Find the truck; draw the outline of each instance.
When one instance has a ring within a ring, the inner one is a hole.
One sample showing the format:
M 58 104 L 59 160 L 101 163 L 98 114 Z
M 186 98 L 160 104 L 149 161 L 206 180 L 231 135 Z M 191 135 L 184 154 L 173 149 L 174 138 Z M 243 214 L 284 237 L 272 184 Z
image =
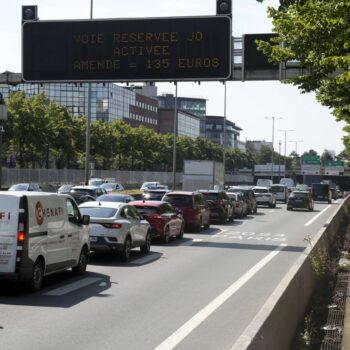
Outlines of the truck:
M 224 188 L 224 168 L 222 163 L 216 161 L 208 160 L 184 160 L 184 169 L 182 185 L 182 189 L 186 191 L 192 191 L 202 189 L 208 190 L 212 189 L 218 190 Z

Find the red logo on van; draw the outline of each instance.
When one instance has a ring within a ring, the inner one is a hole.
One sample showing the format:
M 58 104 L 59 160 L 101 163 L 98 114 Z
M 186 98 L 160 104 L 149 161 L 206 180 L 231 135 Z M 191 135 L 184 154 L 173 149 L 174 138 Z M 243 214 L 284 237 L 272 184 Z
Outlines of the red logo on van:
M 41 225 L 43 223 L 44 219 L 43 206 L 41 202 L 40 201 L 36 203 L 35 210 L 36 221 L 38 225 Z

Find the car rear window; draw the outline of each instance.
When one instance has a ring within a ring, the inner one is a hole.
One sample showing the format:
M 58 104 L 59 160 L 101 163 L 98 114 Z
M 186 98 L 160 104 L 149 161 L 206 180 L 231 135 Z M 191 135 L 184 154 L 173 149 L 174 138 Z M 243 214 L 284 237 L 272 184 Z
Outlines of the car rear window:
M 112 217 L 117 213 L 117 209 L 116 208 L 96 207 L 83 207 L 79 209 L 83 215 L 89 215 L 90 217 L 99 218 L 108 218 Z
M 274 193 L 282 192 L 282 194 L 285 190 L 285 187 L 283 186 L 271 186 L 270 189 L 271 192 Z
M 291 193 L 291 197 L 298 199 L 300 199 L 307 198 L 308 194 L 307 193 L 293 192 Z
M 206 192 L 202 192 L 202 193 L 204 196 L 205 200 L 218 200 L 219 198 L 219 194 L 217 193 Z
M 185 207 L 191 207 L 192 205 L 192 196 L 182 195 L 167 195 L 163 197 L 163 201 L 164 200 L 170 203 L 174 206 Z
M 254 192 L 259 193 L 269 193 L 268 189 L 254 189 Z
M 159 213 L 159 208 L 155 207 L 139 206 L 135 206 L 135 207 L 139 213 L 140 214 L 144 215 L 151 214 L 155 214 Z

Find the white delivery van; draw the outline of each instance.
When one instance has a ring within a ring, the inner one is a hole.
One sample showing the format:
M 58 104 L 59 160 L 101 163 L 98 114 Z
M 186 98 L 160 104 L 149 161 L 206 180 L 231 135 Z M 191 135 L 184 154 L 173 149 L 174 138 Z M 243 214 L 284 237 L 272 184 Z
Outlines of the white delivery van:
M 257 179 L 257 183 L 256 186 L 261 187 L 265 187 L 269 188 L 272 184 L 273 183 L 271 179 Z
M 33 291 L 39 290 L 42 285 L 43 277 L 56 272 L 71 268 L 75 274 L 81 274 L 85 272 L 90 250 L 88 228 L 89 216 L 82 216 L 74 200 L 69 195 L 38 192 L 0 192 L 0 279 L 9 279 L 28 282 L 29 288 Z
M 270 191 L 275 194 L 276 198 L 277 201 L 281 201 L 285 203 L 287 202 L 288 194 L 288 188 L 286 185 L 280 184 L 272 184 L 270 188 Z
M 279 184 L 280 184 L 284 185 L 288 187 L 288 189 L 293 187 L 295 186 L 294 182 L 292 178 L 281 178 Z

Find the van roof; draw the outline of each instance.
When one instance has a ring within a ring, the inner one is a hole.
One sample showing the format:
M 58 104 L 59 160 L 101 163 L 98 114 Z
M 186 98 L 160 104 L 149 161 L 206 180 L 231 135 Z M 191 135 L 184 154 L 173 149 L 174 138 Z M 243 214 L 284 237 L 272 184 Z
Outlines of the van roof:
M 52 196 L 62 196 L 61 194 L 45 192 L 33 191 L 9 191 L 11 192 L 6 191 L 2 191 L 1 190 L 0 195 L 18 197 L 25 196 L 29 197 L 36 196 L 43 196 L 41 197 L 47 196 L 45 197 Z

